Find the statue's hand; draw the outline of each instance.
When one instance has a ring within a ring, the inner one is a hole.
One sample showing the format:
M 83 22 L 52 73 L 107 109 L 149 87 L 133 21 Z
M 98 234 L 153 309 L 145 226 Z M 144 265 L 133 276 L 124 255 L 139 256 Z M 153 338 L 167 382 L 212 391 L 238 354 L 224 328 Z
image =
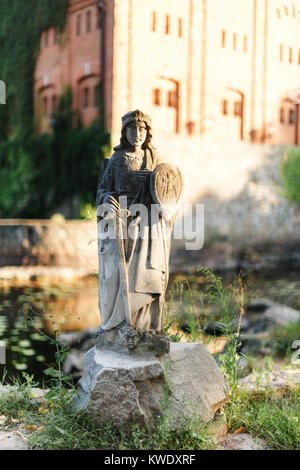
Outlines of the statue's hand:
M 109 206 L 109 208 L 115 212 L 118 212 L 120 209 L 120 205 L 118 201 L 111 195 L 108 195 L 105 199 L 104 203 Z
M 152 172 L 149 170 L 139 170 L 141 171 L 136 171 L 132 172 L 132 174 L 136 182 L 149 182 Z

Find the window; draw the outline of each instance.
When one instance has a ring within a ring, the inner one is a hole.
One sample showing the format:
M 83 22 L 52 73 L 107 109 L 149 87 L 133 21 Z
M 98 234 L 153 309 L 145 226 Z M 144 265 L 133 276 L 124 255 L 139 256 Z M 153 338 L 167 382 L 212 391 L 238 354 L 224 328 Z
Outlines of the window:
M 222 103 L 222 114 L 224 115 L 228 115 L 228 102 L 227 100 L 223 100 Z
M 182 18 L 178 18 L 178 37 L 182 38 L 181 37 L 183 36 L 183 23 Z
M 167 96 L 167 103 L 168 107 L 172 107 L 177 108 L 177 93 L 174 91 L 169 90 Z
M 222 30 L 222 34 L 221 43 L 222 48 L 225 48 L 226 46 L 226 31 L 224 30 Z
M 280 46 L 280 61 L 282 62 L 284 59 L 284 51 L 282 43 Z
M 161 100 L 160 89 L 154 89 L 153 92 L 153 104 L 159 106 L 161 104 Z
M 94 107 L 98 107 L 100 103 L 99 97 L 100 89 L 99 85 L 96 85 L 94 88 Z
M 52 112 L 54 115 L 56 111 L 57 99 L 56 95 L 53 95 L 52 98 Z
M 81 15 L 79 15 L 81 14 L 77 15 L 77 19 L 76 32 L 77 36 L 80 36 L 81 32 Z
M 248 38 L 245 34 L 243 44 L 243 52 L 244 52 L 246 53 L 248 49 Z
M 170 33 L 170 15 L 166 15 L 165 18 L 165 34 L 169 35 Z
M 296 18 L 296 10 L 295 3 L 292 3 L 292 6 L 293 18 Z
M 298 51 L 298 63 L 300 66 L 300 48 Z
M 86 16 L 86 31 L 87 33 L 91 32 L 91 12 L 92 11 L 88 10 Z
M 97 26 L 96 24 L 97 29 L 101 29 L 101 18 L 99 9 L 97 7 Z
M 279 9 L 277 8 L 276 10 L 277 16 L 280 20 L 281 18 L 281 14 Z
M 82 102 L 83 108 L 88 108 L 89 106 L 89 88 L 85 87 L 83 90 L 83 104 Z
M 156 12 L 152 12 L 151 23 L 151 29 L 154 33 L 157 29 L 157 17 Z
M 233 33 L 233 50 L 237 50 L 237 34 L 235 33 Z
M 234 104 L 234 115 L 237 116 L 241 116 L 242 112 L 242 105 L 240 101 L 235 101 Z
M 284 6 L 284 11 L 286 16 L 288 16 L 288 7 L 286 6 Z
M 290 109 L 289 112 L 289 124 L 294 124 L 295 122 L 295 111 L 292 109 Z
M 293 49 L 291 46 L 289 49 L 289 62 L 292 63 L 293 63 Z
M 49 98 L 45 97 L 43 99 L 43 113 L 47 115 L 48 113 L 48 99 Z
M 282 125 L 285 121 L 285 117 L 284 108 L 280 108 L 279 119 L 280 119 L 280 123 L 282 123 Z

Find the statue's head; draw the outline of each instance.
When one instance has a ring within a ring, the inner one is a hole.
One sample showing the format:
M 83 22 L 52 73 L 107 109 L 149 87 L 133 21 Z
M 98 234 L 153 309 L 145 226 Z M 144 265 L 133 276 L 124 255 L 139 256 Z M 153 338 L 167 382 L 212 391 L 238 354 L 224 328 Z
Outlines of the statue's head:
M 120 328 L 119 333 L 125 342 L 129 350 L 132 350 L 136 348 L 140 341 L 142 337 L 142 333 L 139 328 L 134 327 L 126 324 L 127 325 L 124 325 Z
M 146 149 L 148 148 L 153 149 L 151 142 L 152 138 L 152 122 L 151 117 L 145 114 L 141 110 L 136 110 L 126 113 L 122 118 L 122 129 L 121 134 L 120 145 L 114 148 L 115 150 L 119 149 L 123 149 L 135 146 L 135 136 L 137 135 L 140 140 L 141 148 Z M 138 133 L 134 133 L 136 129 L 138 129 Z

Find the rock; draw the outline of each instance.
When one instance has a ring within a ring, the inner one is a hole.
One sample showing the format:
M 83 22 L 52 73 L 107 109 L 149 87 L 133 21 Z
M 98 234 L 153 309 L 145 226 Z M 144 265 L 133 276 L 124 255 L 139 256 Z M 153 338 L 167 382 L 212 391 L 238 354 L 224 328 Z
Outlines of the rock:
M 246 309 L 250 322 L 250 329 L 254 332 L 259 332 L 266 331 L 276 326 L 284 326 L 290 323 L 297 322 L 300 318 L 300 313 L 299 311 L 272 301 L 268 299 L 262 299 L 258 298 L 253 300 L 247 305 Z M 258 318 L 255 317 L 259 314 Z
M 265 442 L 258 438 L 254 438 L 254 437 L 247 433 L 243 433 L 239 434 L 229 434 L 221 441 L 219 450 L 263 450 L 267 448 L 267 446 Z
M 267 308 L 273 306 L 274 302 L 268 299 L 262 298 L 257 298 L 250 300 L 252 301 L 248 303 L 246 307 L 246 312 L 247 314 L 252 313 L 256 313 L 265 312 Z
M 86 342 L 90 340 L 94 340 L 97 332 L 97 328 L 96 327 L 92 327 L 83 330 L 71 332 L 64 332 L 57 336 L 57 339 L 60 344 L 64 346 L 79 348 Z
M 273 306 L 271 306 L 265 311 L 264 316 L 271 323 L 275 325 L 284 326 L 289 323 L 296 322 L 300 319 L 300 312 L 296 310 L 289 307 L 274 303 Z
M 73 378 L 77 379 L 82 376 L 82 374 L 84 366 L 84 352 L 74 352 L 76 351 L 69 353 L 66 359 L 63 364 L 63 369 L 65 374 L 68 375 L 72 374 Z
M 25 450 L 27 449 L 27 445 L 25 440 L 18 431 L 14 430 L 10 431 L 4 430 L 0 430 L 0 451 L 5 450 Z
M 255 372 L 239 380 L 239 388 L 249 392 L 263 391 L 267 389 L 271 389 L 274 391 L 279 391 L 289 389 L 291 389 L 300 384 L 300 369 L 285 369 L 278 371 L 267 372 L 260 374 Z
M 0 397 L 1 399 L 4 395 L 13 394 L 19 394 L 23 393 L 18 391 L 18 387 L 14 386 L 6 385 L 4 386 L 0 386 Z M 38 401 L 43 401 L 45 394 L 50 390 L 46 389 L 43 389 L 34 387 L 30 389 L 33 398 L 34 398 Z
M 171 343 L 170 353 L 158 359 L 150 354 L 121 354 L 117 351 L 95 347 L 86 353 L 84 375 L 79 382 L 78 394 L 73 401 L 77 410 L 87 408 L 97 423 L 105 423 L 112 421 L 118 426 L 129 425 L 135 418 L 143 426 L 151 428 L 154 419 L 162 413 L 163 401 L 168 403 L 167 413 L 171 427 L 177 428 L 185 418 L 206 422 L 210 422 L 226 401 L 226 386 L 224 378 L 216 363 L 203 344 L 199 343 Z

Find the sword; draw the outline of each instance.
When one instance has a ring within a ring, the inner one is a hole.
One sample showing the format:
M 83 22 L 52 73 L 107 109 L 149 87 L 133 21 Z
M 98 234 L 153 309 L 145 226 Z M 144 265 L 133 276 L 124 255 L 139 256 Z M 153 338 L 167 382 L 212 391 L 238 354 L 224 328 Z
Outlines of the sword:
M 121 209 L 116 212 L 116 238 L 118 254 L 118 260 L 120 279 L 121 292 L 122 296 L 125 314 L 126 321 L 128 325 L 132 326 L 132 322 L 130 305 L 128 276 L 126 259 L 125 256 L 123 233 L 124 215 L 127 219 L 129 212 L 127 209 Z

